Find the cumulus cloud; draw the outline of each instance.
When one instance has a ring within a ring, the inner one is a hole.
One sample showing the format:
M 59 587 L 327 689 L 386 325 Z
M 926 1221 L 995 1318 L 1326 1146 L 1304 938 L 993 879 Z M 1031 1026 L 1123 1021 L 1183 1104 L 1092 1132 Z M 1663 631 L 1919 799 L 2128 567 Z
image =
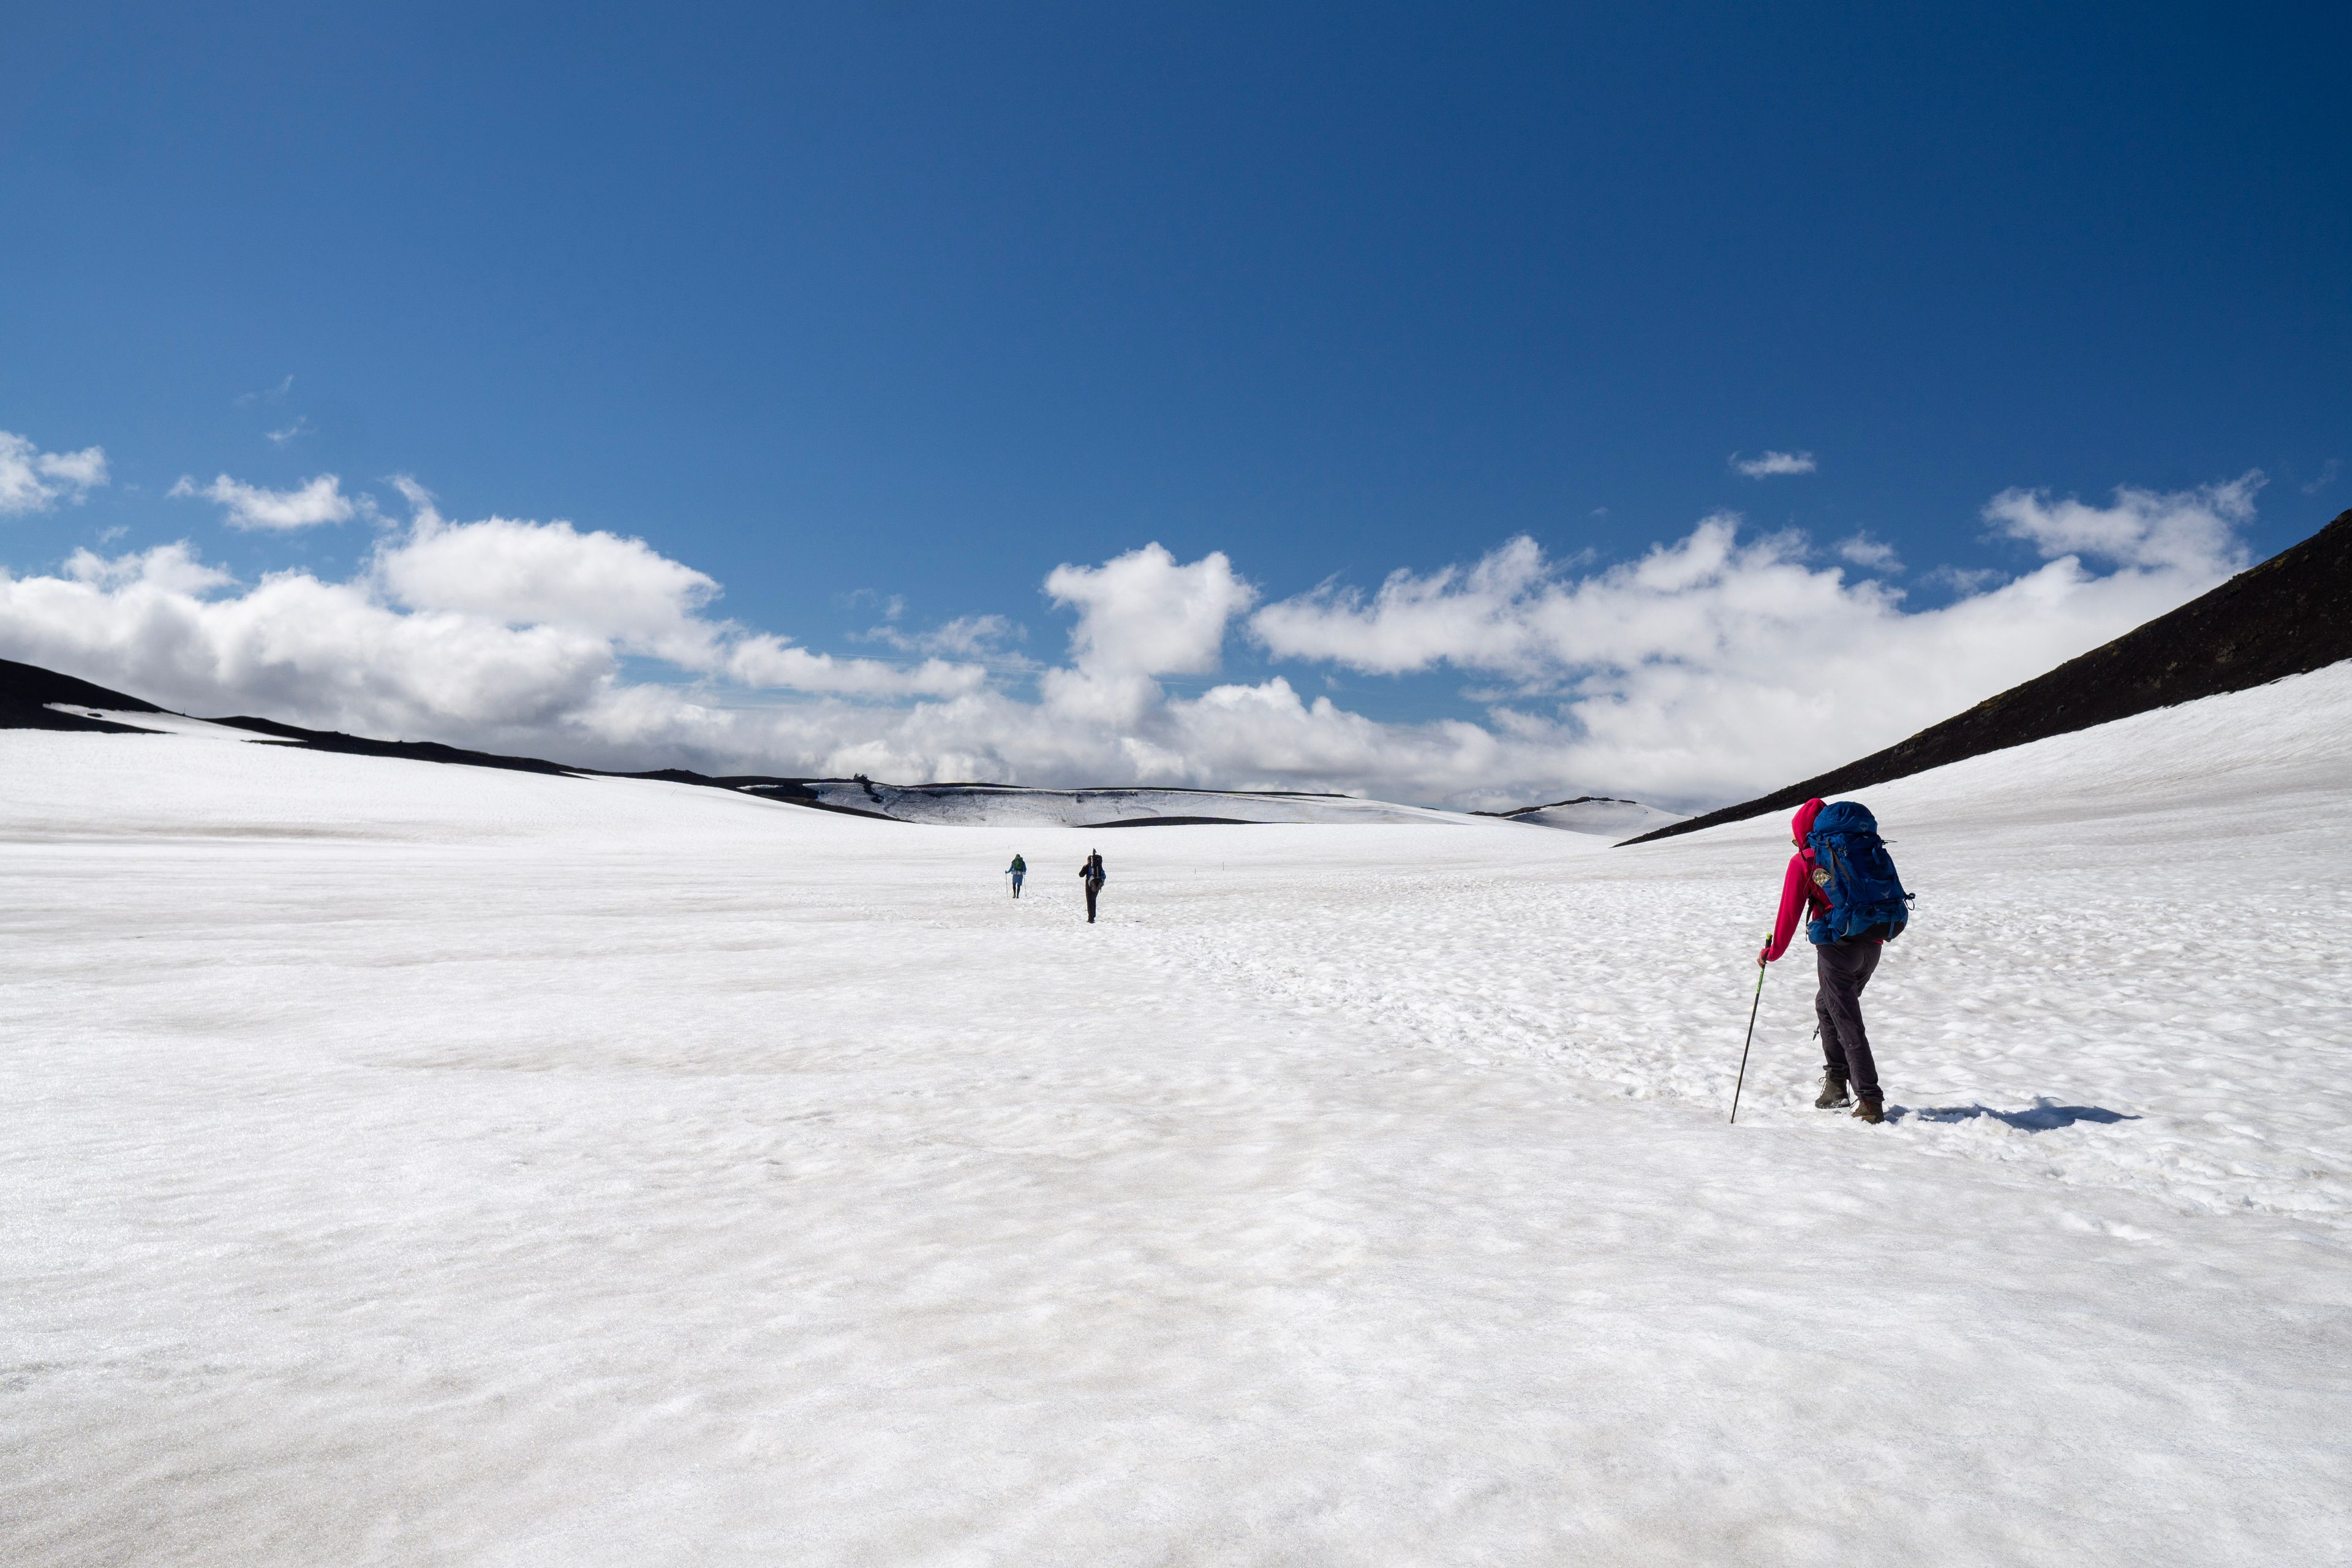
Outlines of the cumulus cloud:
M 494 518 L 452 524 L 438 513 L 428 492 L 404 478 L 394 482 L 416 510 L 407 528 L 381 542 L 362 571 L 347 582 L 327 582 L 305 571 L 276 572 L 245 586 L 182 542 L 117 557 L 77 550 L 58 575 L 0 576 L 0 649 L 196 712 L 253 711 L 318 726 L 616 761 L 658 760 L 657 747 L 690 742 L 701 755 L 740 726 L 693 691 L 623 679 L 622 658 L 641 655 L 674 665 L 687 686 L 731 682 L 740 701 L 775 691 L 884 700 L 954 698 L 982 685 L 985 668 L 931 658 L 915 665 L 823 655 L 702 614 L 719 591 L 715 581 L 634 539 L 555 523 Z
M 138 584 L 184 595 L 200 595 L 234 583 L 230 574 L 199 562 L 191 545 L 182 542 L 156 547 L 142 552 L 110 558 L 79 548 L 65 562 L 65 576 L 86 586 L 110 592 Z
M 0 429 L 0 516 L 48 510 L 59 499 L 79 505 L 90 489 L 105 486 L 109 481 L 107 459 L 101 447 L 94 446 L 72 452 L 43 452 L 27 437 Z
M 184 543 L 110 560 L 78 552 L 63 576 L 0 577 L 0 638 L 12 657 L 83 675 L 186 710 L 249 712 L 401 737 L 534 734 L 592 700 L 612 670 L 612 651 L 598 638 L 541 627 L 512 629 L 455 615 L 406 613 L 385 605 L 359 584 L 330 584 L 300 572 L 274 574 L 237 594 L 228 574 L 201 563 Z
M 224 472 L 207 486 L 198 487 L 190 476 L 183 476 L 166 494 L 175 498 L 204 497 L 222 506 L 226 523 L 240 530 L 289 531 L 348 521 L 362 510 L 359 501 L 341 493 L 338 475 L 323 473 L 293 490 L 277 490 L 239 483 Z
M 1078 610 L 1078 619 L 1070 637 L 1074 662 L 1081 668 L 1158 675 L 1200 673 L 1214 669 L 1220 661 L 1227 621 L 1255 600 L 1255 589 L 1240 578 L 1223 552 L 1213 552 L 1195 563 L 1181 564 L 1156 542 L 1094 567 L 1060 565 L 1045 578 L 1045 593 L 1057 603 Z
M 2046 559 L 2080 553 L 2135 567 L 2200 571 L 2218 563 L 2242 567 L 2245 560 L 2234 532 L 2254 516 L 2254 497 L 2266 479 L 2261 470 L 2252 470 L 2236 479 L 2181 492 L 2161 493 L 2128 486 L 2117 487 L 2112 507 L 2095 507 L 2072 497 L 2054 501 L 2044 491 L 2013 489 L 2001 492 L 1984 507 L 1984 517 L 2012 537 L 2033 544 Z
M 1255 589 L 1238 575 L 1223 552 L 1213 552 L 1190 564 L 1180 563 L 1157 542 L 1096 566 L 1058 565 L 1045 579 L 1045 592 L 1055 603 L 1078 612 L 1070 638 L 1071 666 L 1046 671 L 1039 679 L 1048 705 L 1076 719 L 1133 727 L 1164 694 L 1155 676 L 1206 673 L 1219 667 L 1228 622 L 1255 601 Z
M 540 522 L 495 517 L 451 525 L 427 506 L 404 535 L 379 543 L 372 567 L 390 599 L 415 609 L 457 612 L 500 624 L 556 626 L 610 638 L 631 651 L 650 653 L 688 664 L 707 662 L 718 629 L 698 613 L 720 592 L 715 579 L 658 553 L 643 541 L 600 531 L 581 532 L 566 521 Z
M 1736 452 L 1730 457 L 1730 466 L 1740 474 L 1752 479 L 1778 476 L 1808 474 L 1816 471 L 1817 464 L 1813 454 L 1807 452 L 1786 452 L 1769 450 L 1759 457 L 1742 459 Z
M 1158 544 L 1048 574 L 1044 591 L 1073 621 L 1065 661 L 1045 670 L 991 668 L 978 655 L 1005 637 L 1010 622 L 982 616 L 903 638 L 913 659 L 840 658 L 717 617 L 718 584 L 638 538 L 504 517 L 451 523 L 413 480 L 394 481 L 414 510 L 348 582 L 295 570 L 240 584 L 183 543 L 113 557 L 79 551 L 55 575 L 0 576 L 0 651 L 201 712 L 258 711 L 309 724 L 551 755 L 596 765 L 1017 782 L 1340 788 L 1474 806 L 1579 793 L 1633 795 L 1679 806 L 1733 799 L 1874 750 L 2179 605 L 2238 565 L 2258 476 L 2172 495 L 2126 489 L 2107 507 L 2015 490 L 1993 499 L 1987 518 L 2046 557 L 2034 570 L 1919 611 L 1885 583 L 1848 575 L 1860 534 L 1824 561 L 1796 533 L 1749 534 L 1727 513 L 1615 566 L 1557 562 L 1523 538 L 1456 567 L 1393 574 L 1370 595 L 1331 586 L 1267 605 L 1222 552 L 1183 563 Z M 1275 657 L 1370 677 L 1449 669 L 1493 689 L 1471 718 L 1383 723 L 1276 674 L 1169 691 L 1168 678 L 1213 676 L 1236 630 Z
M 2124 632 L 2215 584 L 2244 562 L 2231 525 L 2250 516 L 2254 476 L 2170 496 L 2125 489 L 2110 509 L 2006 491 L 1987 512 L 2054 557 L 2039 570 L 1934 610 L 1906 611 L 1900 590 L 1811 564 L 1801 537 L 1784 533 L 1743 541 L 1737 518 L 1720 514 L 1635 561 L 1580 577 L 1548 562 L 1532 540 L 1516 539 L 1469 567 L 1392 574 L 1372 596 L 1328 588 L 1263 607 L 1249 626 L 1271 653 L 1380 675 L 1444 667 L 1510 681 L 1517 695 L 1490 708 L 1486 727 L 1507 752 L 1554 757 L 1558 781 L 1685 804 L 1732 797 L 1872 752 Z M 2084 565 L 2085 556 L 2114 564 L 2104 574 Z

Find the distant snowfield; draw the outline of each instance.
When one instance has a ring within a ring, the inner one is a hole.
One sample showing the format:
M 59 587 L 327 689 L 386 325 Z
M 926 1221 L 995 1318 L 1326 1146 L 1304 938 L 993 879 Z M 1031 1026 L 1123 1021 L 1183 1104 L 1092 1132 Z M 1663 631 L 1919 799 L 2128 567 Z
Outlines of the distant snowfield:
M 2352 1522 L 2352 665 L 1869 790 L 1920 908 L 1867 998 L 1895 1120 L 1877 1130 L 1813 1110 L 1808 954 L 1769 972 L 1739 1126 L 1723 1121 L 1786 838 L 1766 821 L 1628 849 L 1512 824 L 1082 831 L 875 823 L 702 789 L 319 754 L 209 737 L 0 733 L 1 1101 L 0 1557 L 10 1563 L 2313 1563 L 2347 1562 Z M 1110 862 L 1103 924 L 1083 924 L 1074 872 L 1090 847 Z M 1018 904 L 997 873 L 1017 849 L 1034 869 Z
M 1685 819 L 1682 816 L 1633 801 L 1600 798 L 1564 802 L 1511 814 L 1512 823 L 1604 836 L 1615 842 L 1651 832 Z
M 1165 818 L 1216 818 L 1255 825 L 1348 825 L 1451 823 L 1462 820 L 1457 814 L 1340 795 L 1257 794 L 1139 787 L 1077 790 L 1052 790 L 977 784 L 902 785 L 818 782 L 807 787 L 826 805 L 878 813 L 902 821 L 958 826 L 1072 827 L 1148 825 Z

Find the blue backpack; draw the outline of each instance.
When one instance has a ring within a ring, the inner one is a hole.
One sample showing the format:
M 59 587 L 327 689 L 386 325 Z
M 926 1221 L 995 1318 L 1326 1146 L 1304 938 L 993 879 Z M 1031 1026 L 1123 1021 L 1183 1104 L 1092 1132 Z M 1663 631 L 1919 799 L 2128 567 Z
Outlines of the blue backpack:
M 1815 856 L 1814 879 L 1830 899 L 1830 914 L 1809 921 L 1808 935 L 1815 945 L 1868 938 L 1893 940 L 1906 927 L 1912 895 L 1904 889 L 1871 813 L 1858 802 L 1835 802 L 1825 806 L 1816 817 L 1805 841 Z

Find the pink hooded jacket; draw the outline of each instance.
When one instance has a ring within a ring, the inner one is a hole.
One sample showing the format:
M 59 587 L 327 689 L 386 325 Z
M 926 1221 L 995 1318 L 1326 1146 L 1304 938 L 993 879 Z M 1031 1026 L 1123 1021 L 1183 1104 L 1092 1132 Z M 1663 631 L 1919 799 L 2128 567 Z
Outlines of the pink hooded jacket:
M 1790 825 L 1797 849 L 1787 867 L 1775 927 L 1768 944 L 1759 953 L 1759 962 L 1775 962 L 1783 955 L 1801 921 L 1827 913 L 1831 906 L 1826 894 L 1813 880 L 1814 855 L 1805 844 L 1806 837 L 1826 803 L 1818 798 L 1807 800 L 1795 813 Z

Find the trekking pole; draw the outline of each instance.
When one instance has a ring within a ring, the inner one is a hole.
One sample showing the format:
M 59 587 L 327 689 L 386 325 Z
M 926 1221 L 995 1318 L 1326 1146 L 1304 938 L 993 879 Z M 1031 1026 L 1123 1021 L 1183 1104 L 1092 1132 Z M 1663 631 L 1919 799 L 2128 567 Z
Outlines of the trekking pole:
M 1743 1051 L 1729 1118 L 1730 1122 L 1736 1123 L 1737 1109 L 1741 1089 L 1744 1086 L 1744 1071 L 1752 1040 L 1753 1031 L 1758 1010 L 1760 1005 L 1760 994 L 1765 970 L 1764 960 L 1759 956 L 1758 964 L 1759 975 L 1754 1001 L 1751 1005 L 1751 1016 L 1747 1037 L 1743 1043 Z

